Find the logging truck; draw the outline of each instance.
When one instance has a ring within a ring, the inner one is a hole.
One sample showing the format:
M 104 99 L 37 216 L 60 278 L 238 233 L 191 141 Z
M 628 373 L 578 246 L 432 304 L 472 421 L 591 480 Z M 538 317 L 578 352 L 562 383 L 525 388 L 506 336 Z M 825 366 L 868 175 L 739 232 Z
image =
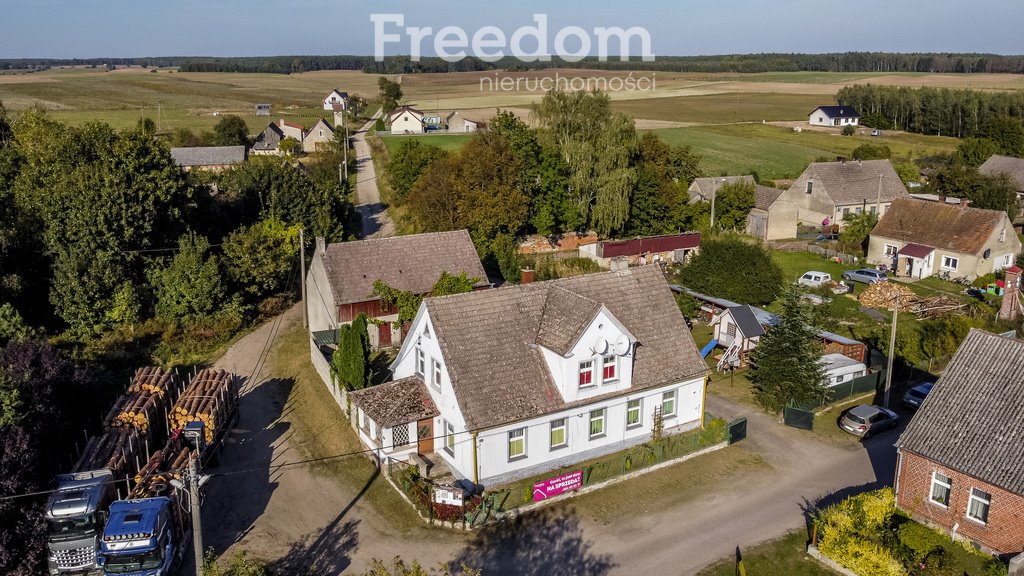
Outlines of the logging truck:
M 104 575 L 131 576 L 168 576 L 175 573 L 189 548 L 187 544 L 191 534 L 191 527 L 181 502 L 178 502 L 178 491 L 172 487 L 169 495 L 140 499 L 119 500 L 111 504 L 108 521 L 103 534 L 101 546 L 101 557 Z
M 181 432 L 188 447 L 199 455 L 199 468 L 204 469 L 208 466 L 216 463 L 224 443 L 224 437 L 237 421 L 239 393 L 238 382 L 234 375 L 223 370 L 205 369 L 196 374 L 189 385 L 175 403 L 170 412 L 170 426 L 172 430 Z
M 137 371 L 124 395 L 120 396 L 103 421 L 104 434 L 89 439 L 80 457 L 70 473 L 57 476 L 55 490 L 48 499 L 45 510 L 48 532 L 48 571 L 51 575 L 96 574 L 100 572 L 97 554 L 99 541 L 107 516 L 107 508 L 120 493 L 128 495 L 129 479 L 138 471 L 140 462 L 149 458 L 149 445 L 164 442 L 168 428 L 167 411 L 176 389 L 171 373 L 155 367 L 146 367 Z

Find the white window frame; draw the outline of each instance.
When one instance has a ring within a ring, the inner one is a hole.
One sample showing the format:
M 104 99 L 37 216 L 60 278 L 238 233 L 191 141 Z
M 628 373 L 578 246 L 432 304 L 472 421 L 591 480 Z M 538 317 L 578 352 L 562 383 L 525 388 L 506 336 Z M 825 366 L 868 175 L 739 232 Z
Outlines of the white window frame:
M 602 408 L 595 410 L 591 410 L 589 414 L 588 425 L 588 436 L 591 440 L 603 438 L 606 434 L 606 408 Z M 596 433 L 594 431 L 594 422 L 600 422 L 600 431 Z
M 889 257 L 894 257 L 898 254 L 898 250 L 897 246 L 889 244 L 884 244 L 884 256 Z
M 965 513 L 966 517 L 972 521 L 983 525 L 987 525 L 990 512 L 992 495 L 986 491 L 979 489 L 981 488 L 971 487 L 967 509 Z M 984 518 L 979 518 L 972 514 L 972 508 L 975 502 L 977 502 L 984 507 Z M 986 498 L 975 493 L 978 492 L 988 497 Z
M 440 362 L 435 359 L 432 359 L 432 365 L 433 369 L 431 382 L 436 390 L 441 390 L 442 375 L 441 366 Z
M 614 354 L 607 354 L 602 356 L 602 382 L 614 382 L 619 379 L 618 366 L 618 357 Z M 606 377 L 606 367 L 611 366 L 613 372 L 611 377 Z
M 662 397 L 661 410 L 662 408 L 662 418 L 666 419 L 675 417 L 677 412 L 677 390 L 671 390 L 669 391 L 663 392 Z M 672 407 L 671 411 L 664 410 L 667 402 L 670 402 Z
M 580 389 L 587 389 L 597 385 L 594 379 L 595 363 L 593 359 L 580 361 L 578 364 L 578 377 L 577 382 Z M 582 384 L 582 376 L 585 372 L 589 372 L 589 384 Z
M 454 425 L 450 422 L 446 420 L 443 420 L 444 428 L 444 450 L 454 458 L 455 452 L 455 438 Z
M 937 506 L 948 508 L 949 506 L 952 493 L 952 478 L 938 471 L 933 471 L 932 478 L 930 485 L 929 502 Z M 946 489 L 945 490 L 946 501 L 944 503 L 936 498 L 936 486 Z M 940 480 L 938 476 L 945 478 L 945 481 Z
M 627 400 L 626 417 L 625 425 L 627 429 L 633 429 L 642 426 L 642 399 Z M 635 421 L 631 422 L 631 413 L 635 413 Z
M 1013 254 L 1006 254 L 1002 256 L 1001 269 L 1010 268 L 1013 264 Z
M 425 375 L 425 353 L 421 347 L 417 345 L 415 358 L 416 368 L 415 372 L 422 377 Z
M 568 446 L 568 440 L 566 420 L 565 417 L 550 421 L 549 436 L 549 447 L 552 451 L 560 448 L 564 448 Z M 561 430 L 562 434 L 562 442 L 555 445 L 553 436 L 556 430 Z
M 941 270 L 958 271 L 959 260 L 957 257 L 947 256 L 942 256 Z
M 507 437 L 508 459 L 509 462 L 525 459 L 527 456 L 527 427 L 523 427 L 508 431 Z M 521 453 L 513 454 L 513 443 L 522 442 Z

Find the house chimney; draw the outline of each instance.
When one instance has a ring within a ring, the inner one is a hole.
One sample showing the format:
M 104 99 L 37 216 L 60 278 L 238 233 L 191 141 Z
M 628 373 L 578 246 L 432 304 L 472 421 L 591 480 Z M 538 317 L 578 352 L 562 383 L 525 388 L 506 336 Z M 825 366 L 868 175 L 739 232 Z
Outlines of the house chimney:
M 534 282 L 535 278 L 535 271 L 528 267 L 521 270 L 521 284 L 526 284 Z

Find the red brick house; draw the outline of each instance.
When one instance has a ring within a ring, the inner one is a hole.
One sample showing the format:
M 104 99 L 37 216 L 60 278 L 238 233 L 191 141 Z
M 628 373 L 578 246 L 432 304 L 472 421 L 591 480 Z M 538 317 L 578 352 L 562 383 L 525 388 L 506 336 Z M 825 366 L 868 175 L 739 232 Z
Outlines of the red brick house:
M 328 244 L 319 237 L 306 279 L 309 329 L 314 340 L 328 332 L 333 333 L 339 325 L 349 323 L 361 313 L 384 322 L 369 325 L 370 342 L 375 346 L 389 346 L 401 343 L 401 332 L 392 328 L 391 322 L 397 320 L 398 310 L 387 307 L 373 292 L 373 285 L 378 279 L 394 289 L 421 294 L 429 293 L 443 272 L 455 275 L 465 273 L 472 278 L 479 278 L 475 288 L 487 288 L 489 282 L 467 230 L 449 231 Z
M 1024 342 L 972 329 L 954 356 L 951 362 L 897 442 L 898 462 L 896 483 L 897 505 L 918 520 L 936 527 L 959 539 L 966 540 L 1001 555 L 1012 555 L 1024 552 L 1024 406 Z

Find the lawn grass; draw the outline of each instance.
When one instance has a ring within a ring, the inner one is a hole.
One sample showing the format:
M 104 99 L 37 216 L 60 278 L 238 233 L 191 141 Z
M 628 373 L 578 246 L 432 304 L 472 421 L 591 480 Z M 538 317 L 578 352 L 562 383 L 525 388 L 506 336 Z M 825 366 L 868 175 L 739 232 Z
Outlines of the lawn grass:
M 792 252 L 771 250 L 771 259 L 782 269 L 784 282 L 795 282 L 805 273 L 809 271 L 817 271 L 829 273 L 835 281 L 840 280 L 842 273 L 849 270 L 856 269 L 856 267 L 838 263 L 813 253 L 800 251 Z
M 731 480 L 740 480 L 754 483 L 753 478 L 772 469 L 762 457 L 747 450 L 740 445 L 734 445 L 622 482 L 570 499 L 566 504 L 574 507 L 578 512 L 606 525 L 610 524 L 627 517 L 634 517 L 675 507 L 706 495 L 707 491 L 712 490 Z
M 746 573 L 752 575 L 821 576 L 835 576 L 833 572 L 806 554 L 807 535 L 802 529 L 790 533 L 779 539 L 763 543 L 740 551 Z M 736 557 L 729 556 L 706 567 L 698 573 L 698 576 L 734 576 L 738 573 Z
M 305 460 L 326 459 L 312 466 L 315 472 L 331 477 L 353 493 L 359 492 L 375 474 L 376 469 L 370 459 L 361 454 L 339 458 L 330 457 L 364 450 L 344 414 L 338 406 L 310 362 L 308 334 L 299 322 L 278 336 L 268 362 L 270 377 L 291 378 L 295 380 L 287 403 L 295 408 L 287 417 L 295 432 L 291 445 Z M 413 510 L 380 474 L 371 483 L 363 496 L 388 525 L 402 533 L 424 537 L 428 531 Z
M 757 173 L 762 178 L 769 179 L 796 178 L 815 158 L 833 154 L 828 150 L 787 143 L 773 143 L 742 136 L 732 136 L 710 131 L 706 127 L 661 129 L 654 132 L 666 143 L 676 146 L 691 146 L 701 157 L 699 168 L 706 175 L 733 175 Z
M 455 133 L 457 134 L 435 134 L 413 135 L 391 135 L 381 134 L 378 136 L 385 146 L 389 154 L 394 154 L 399 148 L 404 141 L 413 140 L 426 144 L 432 145 L 447 151 L 456 151 L 462 148 L 469 140 L 473 134 Z

